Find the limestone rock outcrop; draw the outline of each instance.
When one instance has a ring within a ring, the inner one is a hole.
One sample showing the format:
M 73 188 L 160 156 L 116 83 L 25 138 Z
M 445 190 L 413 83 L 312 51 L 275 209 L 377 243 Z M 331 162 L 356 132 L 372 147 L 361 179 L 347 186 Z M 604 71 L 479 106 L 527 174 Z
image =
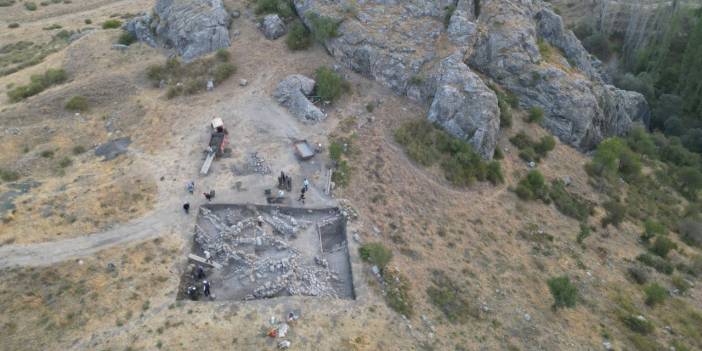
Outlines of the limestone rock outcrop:
M 317 122 L 326 118 L 326 115 L 307 98 L 314 90 L 315 84 L 314 80 L 303 75 L 295 74 L 287 77 L 279 83 L 274 93 L 274 97 L 278 100 L 278 102 L 289 110 L 291 114 L 305 122 Z

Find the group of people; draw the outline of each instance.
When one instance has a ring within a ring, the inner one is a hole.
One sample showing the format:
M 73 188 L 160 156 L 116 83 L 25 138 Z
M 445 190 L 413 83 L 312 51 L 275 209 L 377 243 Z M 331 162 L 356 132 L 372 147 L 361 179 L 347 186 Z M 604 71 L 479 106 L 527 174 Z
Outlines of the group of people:
M 186 184 L 186 189 L 190 194 L 194 194 L 195 189 L 195 185 L 194 181 L 188 181 Z M 203 192 L 203 194 L 207 201 L 211 201 L 215 196 L 215 189 L 214 191 L 213 189 L 208 192 Z M 190 207 L 190 203 L 186 201 L 183 205 L 182 207 L 186 214 L 189 214 Z
M 186 292 L 187 296 L 192 300 L 197 300 L 200 295 L 200 291 L 202 291 L 202 295 L 207 298 L 214 297 L 211 293 L 211 286 L 209 281 L 205 279 L 206 275 L 205 270 L 199 265 L 193 269 L 192 275 L 193 283 L 187 287 Z M 202 289 L 198 289 L 197 282 L 202 280 Z

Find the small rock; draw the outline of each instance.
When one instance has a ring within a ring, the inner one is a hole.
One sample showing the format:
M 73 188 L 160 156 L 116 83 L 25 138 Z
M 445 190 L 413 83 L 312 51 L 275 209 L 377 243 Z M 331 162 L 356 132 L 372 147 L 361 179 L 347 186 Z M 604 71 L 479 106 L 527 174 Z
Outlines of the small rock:
M 291 346 L 291 342 L 288 340 L 283 340 L 278 343 L 278 348 L 281 349 L 287 349 Z
M 214 89 L 214 84 L 213 80 L 208 80 L 207 83 L 206 87 L 207 91 L 210 91 Z
M 527 321 L 531 321 L 532 317 L 531 318 L 530 314 L 526 313 L 524 315 L 524 319 Z
M 239 85 L 243 87 L 248 85 L 248 81 L 245 79 L 240 79 L 239 84 Z
M 604 341 L 603 344 L 604 349 L 608 351 L 609 351 L 613 350 L 613 346 L 612 346 L 611 342 L 607 341 Z
M 233 10 L 230 15 L 231 15 L 232 18 L 239 18 L 241 16 L 241 12 L 238 10 Z
M 84 263 L 84 261 L 83 260 L 79 260 L 77 261 L 78 265 L 83 265 Z
M 128 49 L 129 47 L 128 45 L 118 44 L 113 44 L 112 46 L 112 50 L 113 49 L 121 51 L 124 51 Z
M 108 263 L 106 268 L 107 272 L 111 272 L 110 273 L 115 271 L 116 269 L 116 268 L 115 264 L 110 262 L 111 263 Z
M 377 265 L 373 265 L 371 268 L 372 271 L 374 275 L 379 275 L 380 273 L 379 267 Z
M 534 161 L 530 161 L 528 164 L 529 169 L 530 168 L 534 168 L 536 165 Z

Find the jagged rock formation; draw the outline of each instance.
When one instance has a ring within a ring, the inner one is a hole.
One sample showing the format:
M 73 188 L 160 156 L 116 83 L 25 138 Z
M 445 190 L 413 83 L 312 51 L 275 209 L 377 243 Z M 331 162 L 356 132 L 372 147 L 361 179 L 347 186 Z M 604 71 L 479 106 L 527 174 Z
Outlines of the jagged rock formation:
M 218 49 L 230 47 L 229 27 L 231 20 L 230 16 L 225 9 L 221 0 L 158 0 L 154 7 L 152 16 L 147 14 L 133 19 L 125 25 L 125 29 L 139 40 L 155 47 L 159 45 L 173 49 L 187 62 Z
M 451 134 L 468 141 L 481 156 L 486 159 L 492 159 L 499 129 L 499 110 L 496 94 L 485 85 L 481 79 L 462 62 L 462 54 L 453 54 L 442 61 L 439 68 L 437 89 L 428 114 L 428 119 L 439 124 Z
M 296 10 L 310 30 L 316 30 L 308 14 L 342 20 L 338 29 L 339 37 L 328 39 L 324 44 L 329 53 L 348 67 L 391 88 L 397 93 L 431 106 L 428 118 L 440 122 L 451 134 L 469 141 L 483 157 L 489 158 L 496 142 L 491 131 L 495 120 L 490 99 L 479 97 L 483 92 L 481 79 L 470 71 L 477 71 L 517 95 L 523 108 L 540 107 L 545 111 L 544 126 L 563 141 L 583 150 L 590 149 L 605 137 L 624 133 L 637 121 L 646 122 L 649 110 L 642 94 L 622 91 L 604 83 L 598 61 L 588 54 L 574 35 L 563 26 L 562 20 L 541 1 L 512 0 L 406 1 L 378 0 L 358 1 L 357 13 L 352 16 L 342 10 L 349 1 L 294 0 Z M 461 56 L 466 66 L 458 75 L 466 81 L 446 83 L 446 75 L 442 75 L 442 60 L 455 55 Z M 555 48 L 552 57 L 542 57 L 537 42 L 539 38 Z M 455 5 L 455 10 L 448 19 L 448 29 L 443 25 L 446 5 Z M 479 105 L 491 108 L 475 108 L 473 99 L 480 101 Z
M 315 86 L 315 81 L 305 76 L 304 75 L 290 75 L 280 82 L 273 95 L 281 105 L 287 107 L 291 114 L 304 121 L 315 122 L 325 119 L 326 115 L 307 98 L 313 91 Z
M 285 24 L 281 18 L 276 14 L 272 14 L 264 17 L 260 25 L 261 30 L 266 38 L 270 40 L 274 40 L 282 36 L 286 33 L 286 29 Z

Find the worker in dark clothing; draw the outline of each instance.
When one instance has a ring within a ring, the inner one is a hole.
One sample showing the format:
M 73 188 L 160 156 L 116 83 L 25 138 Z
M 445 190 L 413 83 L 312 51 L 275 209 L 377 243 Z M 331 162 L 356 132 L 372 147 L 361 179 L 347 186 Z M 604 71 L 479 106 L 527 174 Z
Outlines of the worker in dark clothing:
M 189 215 L 190 204 L 187 202 L 183 204 L 183 209 L 187 215 L 188 213 Z
M 302 187 L 301 190 L 300 196 L 298 200 L 299 201 L 303 202 L 301 203 L 304 204 L 305 202 L 305 193 L 307 189 L 304 187 Z
M 206 280 L 204 280 L 203 283 L 203 293 L 205 297 L 210 297 L 210 292 L 211 294 L 210 287 L 210 283 Z
M 203 194 L 207 200 L 207 201 L 211 201 L 212 200 L 212 196 L 211 193 L 208 193 L 207 192 L 203 193 Z
M 202 279 L 206 277 L 206 275 L 203 268 L 202 267 L 198 265 L 195 269 L 194 274 L 194 279 L 198 280 Z
M 192 300 L 197 300 L 198 296 L 196 295 L 198 294 L 197 291 L 198 290 L 196 286 L 192 285 L 191 285 L 186 289 L 188 297 Z

